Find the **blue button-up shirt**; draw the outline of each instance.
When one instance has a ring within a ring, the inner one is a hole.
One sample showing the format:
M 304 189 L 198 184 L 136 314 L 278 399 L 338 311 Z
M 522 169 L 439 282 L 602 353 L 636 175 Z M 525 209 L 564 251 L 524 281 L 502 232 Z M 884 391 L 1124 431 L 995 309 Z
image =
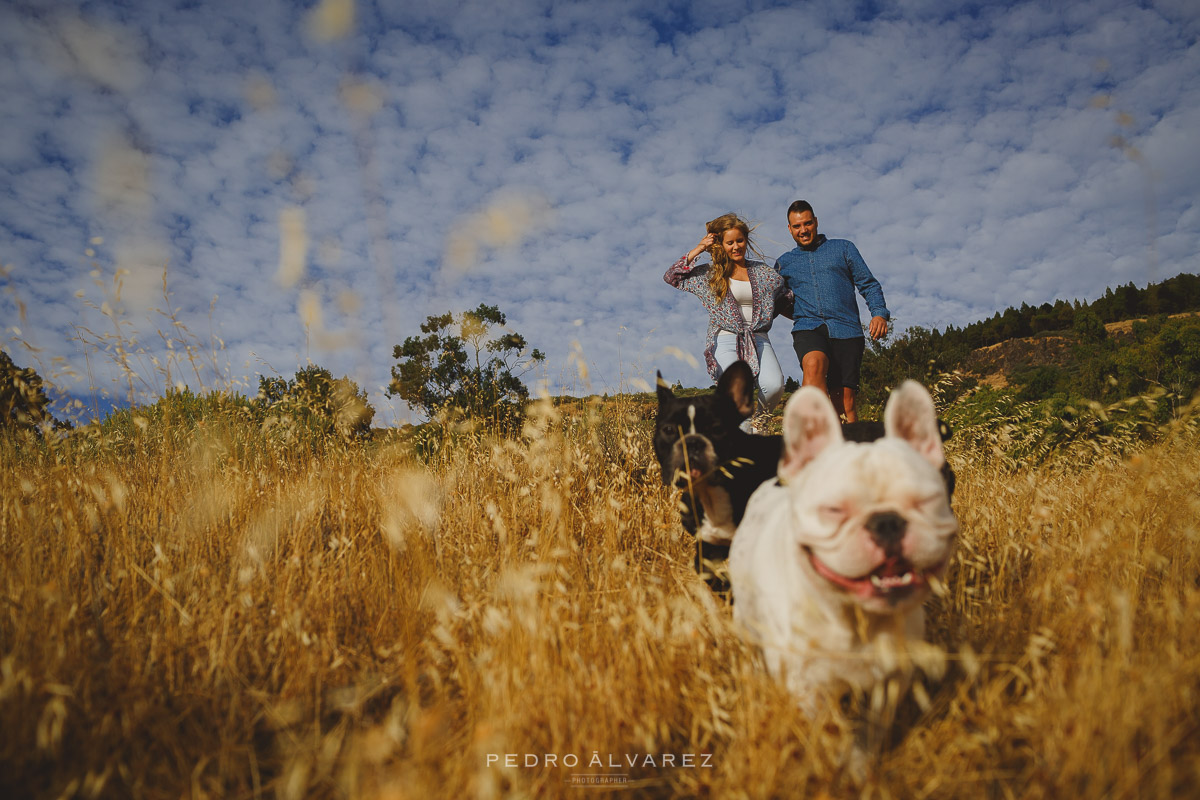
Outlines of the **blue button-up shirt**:
M 842 239 L 828 239 L 819 233 L 815 246 L 809 249 L 798 247 L 780 256 L 774 265 L 794 294 L 793 331 L 811 330 L 826 324 L 830 338 L 862 338 L 863 334 L 855 292 L 855 286 L 866 302 L 871 315 L 890 319 L 881 286 L 872 274 L 853 243 Z

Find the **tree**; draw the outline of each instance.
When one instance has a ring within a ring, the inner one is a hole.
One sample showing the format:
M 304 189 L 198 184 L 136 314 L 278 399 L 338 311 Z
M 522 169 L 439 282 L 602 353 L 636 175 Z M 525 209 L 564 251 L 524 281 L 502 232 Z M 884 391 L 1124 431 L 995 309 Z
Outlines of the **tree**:
M 286 380 L 281 377 L 260 377 L 259 393 L 253 404 L 267 417 L 289 417 L 325 432 L 336 432 L 349 438 L 368 434 L 375 411 L 368 402 L 367 395 L 348 376 L 335 380 L 329 370 L 312 364 L 296 372 L 293 380 Z
M 45 423 L 57 428 L 64 426 L 47 411 L 50 401 L 44 391 L 42 378 L 31 368 L 18 368 L 7 353 L 0 349 L 0 427 L 30 430 L 39 430 Z
M 1099 316 L 1089 308 L 1076 313 L 1071 327 L 1084 343 L 1096 343 L 1104 341 L 1107 337 L 1107 331 Z
M 519 416 L 521 403 L 528 398 L 528 391 L 519 377 L 546 357 L 537 349 L 530 350 L 524 337 L 515 332 L 503 332 L 491 339 L 493 329 L 504 327 L 507 317 L 495 306 L 480 304 L 476 309 L 458 314 L 447 313 L 429 317 L 419 326 L 424 336 L 412 336 L 394 348 L 393 357 L 399 361 L 391 370 L 392 380 L 386 394 L 399 397 L 431 418 L 443 409 L 456 411 L 478 421 L 493 422 L 505 427 Z
M 862 363 L 862 380 L 864 384 L 881 389 L 888 386 L 897 386 L 907 378 L 925 382 L 933 381 L 938 374 L 958 369 L 969 353 L 961 335 L 945 336 L 938 331 L 914 325 L 899 335 L 891 337 L 883 342 L 869 341 Z

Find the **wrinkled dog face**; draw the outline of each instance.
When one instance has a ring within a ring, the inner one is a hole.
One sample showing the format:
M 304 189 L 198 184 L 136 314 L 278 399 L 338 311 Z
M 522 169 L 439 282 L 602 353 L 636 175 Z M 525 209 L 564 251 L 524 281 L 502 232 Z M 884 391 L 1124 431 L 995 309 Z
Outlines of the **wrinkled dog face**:
M 908 382 L 893 394 L 885 411 L 885 438 L 868 444 L 844 443 L 833 408 L 820 392 L 799 392 L 785 412 L 785 446 L 779 473 L 786 486 L 793 524 L 790 531 L 801 562 L 817 590 L 845 602 L 852 602 L 873 613 L 898 613 L 920 604 L 929 595 L 931 578 L 942 576 L 951 553 L 958 528 L 940 469 L 945 460 L 932 399 L 920 385 Z

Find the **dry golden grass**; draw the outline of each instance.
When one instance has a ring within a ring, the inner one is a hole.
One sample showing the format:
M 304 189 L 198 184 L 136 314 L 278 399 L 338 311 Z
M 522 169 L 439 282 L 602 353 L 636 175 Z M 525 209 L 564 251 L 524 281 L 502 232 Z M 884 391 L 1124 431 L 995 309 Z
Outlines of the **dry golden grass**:
M 536 796 L 887 797 L 1189 797 L 1200 784 L 1200 448 L 1193 434 L 1179 435 L 1129 459 L 1091 458 L 1086 469 L 1061 460 L 1013 473 L 952 451 L 963 540 L 943 593 L 930 604 L 931 638 L 946 653 L 947 673 L 894 705 L 884 694 L 851 702 L 813 724 L 799 717 L 730 626 L 730 614 L 693 575 L 671 492 L 659 483 L 643 411 L 621 399 L 605 406 L 537 407 L 523 442 L 463 434 L 421 463 L 401 441 L 286 449 L 243 421 L 212 419 L 194 430 L 146 427 L 118 443 L 84 432 L 59 445 L 0 441 L 0 792 L 7 797 L 532 797 Z M 572 774 L 623 773 L 629 782 L 599 789 L 572 785 Z M 851 766 L 865 752 L 867 770 Z
M 1109 334 L 1132 334 L 1134 322 L 1147 322 L 1144 317 L 1139 319 L 1131 319 L 1111 323 L 1107 323 L 1103 326 Z M 1167 315 L 1167 319 L 1177 319 L 1197 316 L 1197 312 L 1185 312 L 1175 314 Z

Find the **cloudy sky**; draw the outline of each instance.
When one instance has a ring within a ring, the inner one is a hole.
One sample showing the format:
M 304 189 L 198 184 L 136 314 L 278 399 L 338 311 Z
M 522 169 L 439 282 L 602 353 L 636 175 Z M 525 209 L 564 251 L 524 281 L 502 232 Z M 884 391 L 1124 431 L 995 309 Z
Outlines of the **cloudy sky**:
M 659 370 L 689 386 L 707 384 L 700 356 L 707 319 L 697 300 L 662 283 L 664 269 L 703 236 L 703 222 L 731 209 L 756 222 L 759 248 L 772 259 L 791 247 L 783 215 L 790 200 L 812 201 L 825 234 L 854 240 L 881 283 L 898 326 L 964 325 L 1013 304 L 1099 297 L 1106 287 L 1200 271 L 1200 7 L 1191 0 L 990 3 L 593 0 L 404 0 L 299 2 L 10 0 L 0 7 L 0 284 L 4 350 L 76 396 L 96 387 L 122 397 L 130 388 L 115 365 L 127 358 L 137 392 L 159 393 L 166 381 L 257 388 L 257 374 L 289 376 L 310 361 L 351 376 L 370 391 L 383 423 L 411 418 L 403 406 L 383 396 L 393 349 L 429 315 L 493 304 L 549 359 L 526 381 L 577 392 L 638 389 Z M 784 319 L 772 333 L 786 374 L 799 375 Z M 171 303 L 162 301 L 165 264 Z

